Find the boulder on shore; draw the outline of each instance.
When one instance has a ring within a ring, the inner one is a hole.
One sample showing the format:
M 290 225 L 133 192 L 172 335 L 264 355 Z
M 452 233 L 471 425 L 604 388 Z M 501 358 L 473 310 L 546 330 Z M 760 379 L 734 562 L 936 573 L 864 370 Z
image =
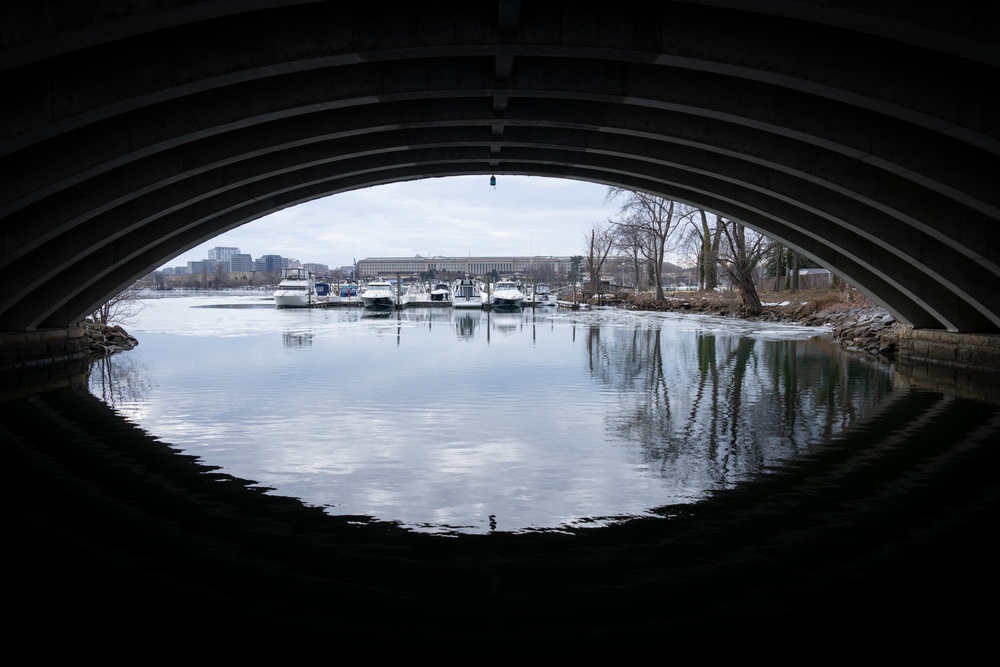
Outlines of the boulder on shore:
M 89 319 L 84 324 L 91 357 L 100 357 L 112 354 L 118 351 L 131 349 L 138 345 L 138 340 L 129 334 L 119 324 L 102 324 Z

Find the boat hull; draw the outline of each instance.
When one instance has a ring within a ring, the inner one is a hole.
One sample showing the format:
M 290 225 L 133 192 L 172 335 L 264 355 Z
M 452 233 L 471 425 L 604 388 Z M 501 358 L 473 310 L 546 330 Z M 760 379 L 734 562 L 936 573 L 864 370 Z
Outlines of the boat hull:
M 495 298 L 491 300 L 491 307 L 499 309 L 518 309 L 523 307 L 523 301 L 520 299 Z
M 382 297 L 370 298 L 363 298 L 364 307 L 374 309 L 390 310 L 394 308 L 394 304 L 392 298 L 380 298 Z
M 298 294 L 293 294 L 289 295 L 275 294 L 274 299 L 275 305 L 279 308 L 306 308 L 311 306 L 306 295 Z
M 371 283 L 361 291 L 360 296 L 363 304 L 366 309 L 373 310 L 393 310 L 396 306 L 397 302 L 396 287 L 388 282 L 382 281 L 376 281 Z

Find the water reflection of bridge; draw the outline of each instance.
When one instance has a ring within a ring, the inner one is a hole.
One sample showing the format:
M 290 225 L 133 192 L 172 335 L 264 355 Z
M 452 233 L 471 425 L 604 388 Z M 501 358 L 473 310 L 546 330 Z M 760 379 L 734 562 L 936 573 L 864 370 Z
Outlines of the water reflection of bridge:
M 417 646 L 432 634 L 451 650 L 518 647 L 556 640 L 563 656 L 616 647 L 623 651 L 654 636 L 673 651 L 710 651 L 714 657 L 813 659 L 855 657 L 862 647 L 868 657 L 911 659 L 941 649 L 956 658 L 988 648 L 991 604 L 1000 590 L 991 543 L 1000 489 L 997 473 L 1000 405 L 941 392 L 901 390 L 861 424 L 798 461 L 698 504 L 661 508 L 663 517 L 574 534 L 474 535 L 454 539 L 407 533 L 358 517 L 336 518 L 292 500 L 266 495 L 139 431 L 83 389 L 63 388 L 2 404 L 7 479 L 4 504 L 8 566 L 27 585 L 8 590 L 9 638 L 45 642 L 53 632 L 72 651 L 98 635 L 121 643 L 163 641 L 166 649 L 197 650 L 207 638 L 244 637 L 248 628 L 267 628 L 253 639 L 254 651 L 328 646 L 331 640 Z

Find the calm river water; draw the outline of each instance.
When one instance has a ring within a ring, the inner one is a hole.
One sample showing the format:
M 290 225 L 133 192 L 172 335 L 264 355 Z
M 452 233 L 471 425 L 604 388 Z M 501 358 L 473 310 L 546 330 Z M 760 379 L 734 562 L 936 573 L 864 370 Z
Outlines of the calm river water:
M 265 293 L 151 297 L 127 330 L 140 340 L 136 349 L 110 357 L 91 375 L 90 391 L 151 434 L 210 465 L 336 515 L 364 515 L 419 531 L 447 534 L 545 530 L 605 524 L 657 513 L 657 508 L 691 503 L 760 475 L 829 441 L 875 408 L 894 389 L 892 372 L 862 357 L 843 353 L 820 329 L 692 316 L 610 310 L 580 312 L 551 308 L 513 312 L 419 308 L 373 317 L 360 308 L 277 309 Z

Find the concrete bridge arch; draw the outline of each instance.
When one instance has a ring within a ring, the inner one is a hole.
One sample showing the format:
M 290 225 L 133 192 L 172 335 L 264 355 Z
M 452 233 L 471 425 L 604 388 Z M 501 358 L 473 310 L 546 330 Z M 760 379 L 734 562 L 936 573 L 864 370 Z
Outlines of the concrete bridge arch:
M 69 327 L 123 287 L 170 258 L 225 231 L 300 202 L 375 184 L 464 174 L 516 174 L 568 178 L 645 190 L 709 209 L 763 231 L 840 273 L 915 328 L 994 333 L 1000 330 L 1000 84 L 999 10 L 992 3 L 882 2 L 634 2 L 360 3 L 201 0 L 77 2 L 14 0 L 0 13 L 0 73 L 6 102 L 0 125 L 0 331 L 24 331 Z

